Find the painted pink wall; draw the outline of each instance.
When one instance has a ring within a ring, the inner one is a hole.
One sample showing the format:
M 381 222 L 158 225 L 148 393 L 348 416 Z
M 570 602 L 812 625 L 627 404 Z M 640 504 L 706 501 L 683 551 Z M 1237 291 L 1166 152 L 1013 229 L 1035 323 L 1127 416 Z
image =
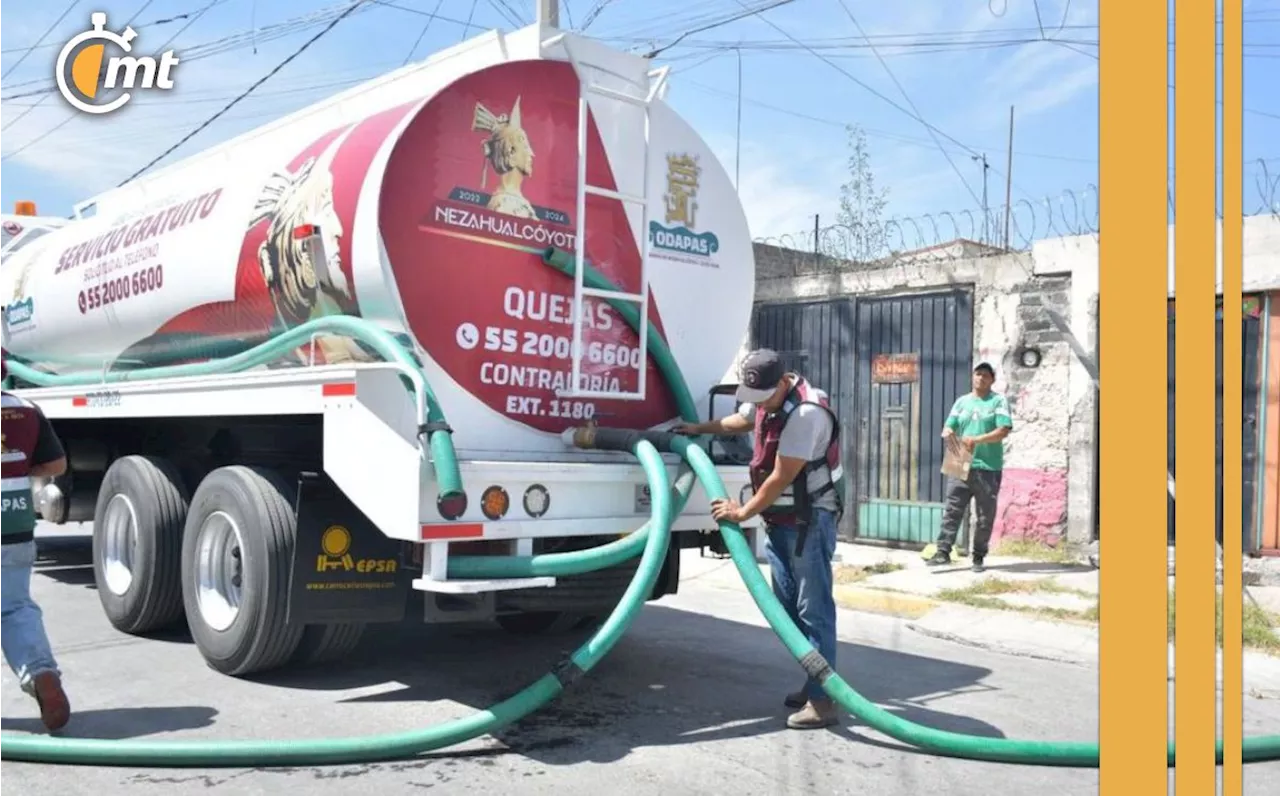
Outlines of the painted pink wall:
M 993 547 L 1002 537 L 1023 538 L 1056 544 L 1064 534 L 1067 518 L 1068 479 L 1066 470 L 1004 469 L 996 518 L 992 536 Z

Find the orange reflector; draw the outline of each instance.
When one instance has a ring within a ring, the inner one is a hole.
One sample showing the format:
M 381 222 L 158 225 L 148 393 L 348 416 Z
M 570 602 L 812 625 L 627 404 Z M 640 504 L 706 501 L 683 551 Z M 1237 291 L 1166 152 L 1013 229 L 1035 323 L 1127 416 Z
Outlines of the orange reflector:
M 510 502 L 508 494 L 501 486 L 494 485 L 489 487 L 482 495 L 481 504 L 482 513 L 490 520 L 499 520 L 506 514 L 510 507 Z
M 15 202 L 14 213 L 21 216 L 37 216 L 37 208 L 35 202 L 28 200 L 19 200 Z
M 77 396 L 72 398 L 72 407 L 83 407 L 87 406 L 87 397 L 83 396 Z
M 327 383 L 322 386 L 322 393 L 324 397 L 356 396 L 356 386 L 355 382 L 342 382 L 340 383 Z
M 433 540 L 463 538 L 478 538 L 483 536 L 483 525 L 478 523 L 469 524 L 425 524 L 421 526 L 421 540 Z

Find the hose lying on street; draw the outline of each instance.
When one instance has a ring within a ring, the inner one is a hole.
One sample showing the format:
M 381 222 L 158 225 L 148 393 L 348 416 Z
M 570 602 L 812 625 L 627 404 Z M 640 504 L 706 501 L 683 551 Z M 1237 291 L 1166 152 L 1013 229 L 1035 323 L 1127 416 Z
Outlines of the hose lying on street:
M 651 444 L 642 440 L 632 449 L 644 470 L 652 494 L 650 519 L 637 572 L 617 606 L 589 639 L 551 671 L 515 695 L 469 716 L 420 729 L 361 737 L 277 740 L 105 740 L 62 737 L 3 735 L 0 751 L 4 760 L 102 766 L 215 768 L 222 767 L 272 767 L 363 763 L 402 758 L 451 746 L 502 729 L 541 708 L 593 667 L 613 648 L 638 614 L 656 584 L 666 556 L 674 514 L 664 460 Z
M 602 569 L 641 554 L 637 572 L 617 606 L 595 633 L 560 665 L 516 695 L 469 716 L 422 729 L 353 738 L 275 740 L 106 740 L 0 734 L 0 759 L 61 764 L 143 767 L 270 767 L 358 763 L 391 760 L 449 747 L 508 726 L 544 706 L 599 662 L 618 642 L 651 594 L 668 551 L 671 525 L 684 507 L 696 478 L 710 500 L 727 498 L 725 487 L 710 457 L 691 438 L 664 432 L 590 428 L 565 433 L 580 448 L 631 451 L 640 461 L 653 495 L 649 524 L 625 538 L 591 550 L 523 557 L 465 557 L 450 561 L 450 577 L 493 578 L 576 574 Z M 840 706 L 872 728 L 904 744 L 941 756 L 1029 765 L 1095 768 L 1100 764 L 1098 743 L 1018 740 L 967 735 L 927 727 L 896 716 L 862 696 L 831 667 L 793 621 L 770 589 L 738 524 L 719 521 L 720 533 L 751 597 L 786 649 Z M 650 327 L 650 347 L 686 421 L 698 420 L 687 386 L 664 342 Z M 1245 737 L 1242 756 L 1245 763 L 1280 760 L 1280 735 Z M 660 451 L 677 454 L 684 464 L 672 489 Z M 550 250 L 543 260 L 572 276 L 563 256 Z M 596 288 L 615 289 L 595 271 L 586 271 L 583 279 Z M 621 302 L 613 302 L 634 329 L 639 326 L 638 313 Z M 1168 765 L 1175 764 L 1175 747 L 1168 744 Z M 1215 755 L 1221 764 L 1224 750 L 1219 740 Z

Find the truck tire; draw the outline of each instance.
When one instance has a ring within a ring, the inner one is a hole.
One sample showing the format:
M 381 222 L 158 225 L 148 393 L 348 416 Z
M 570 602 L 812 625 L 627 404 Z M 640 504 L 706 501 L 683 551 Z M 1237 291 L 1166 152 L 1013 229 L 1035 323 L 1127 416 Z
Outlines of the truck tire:
M 278 668 L 288 662 L 299 645 L 305 626 L 286 620 L 292 560 L 296 536 L 296 518 L 291 497 L 295 490 L 273 471 L 263 467 L 234 465 L 215 469 L 203 479 L 192 498 L 185 527 L 182 551 L 182 584 L 187 620 L 197 646 L 210 668 L 235 677 Z
M 340 623 L 307 625 L 303 633 L 301 640 L 292 657 L 290 662 L 302 666 L 316 665 L 340 660 L 356 649 L 363 636 L 365 625 L 361 623 Z
M 143 634 L 175 624 L 182 616 L 181 555 L 184 523 L 188 509 L 188 497 L 176 467 L 162 458 L 129 454 L 113 462 L 103 477 L 95 509 L 92 546 L 95 585 L 104 612 L 114 628 L 128 634 Z

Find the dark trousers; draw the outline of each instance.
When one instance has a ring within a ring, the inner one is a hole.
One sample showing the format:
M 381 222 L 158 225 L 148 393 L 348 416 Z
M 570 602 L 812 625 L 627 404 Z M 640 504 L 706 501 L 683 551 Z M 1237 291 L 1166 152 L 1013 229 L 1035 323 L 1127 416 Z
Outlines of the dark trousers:
M 975 503 L 976 515 L 973 530 L 971 547 L 973 556 L 982 557 L 987 554 L 995 519 L 1002 476 L 1002 472 L 972 468 L 966 481 L 947 478 L 948 486 L 942 525 L 937 544 L 938 551 L 948 555 L 955 543 L 959 528 L 971 500 Z

